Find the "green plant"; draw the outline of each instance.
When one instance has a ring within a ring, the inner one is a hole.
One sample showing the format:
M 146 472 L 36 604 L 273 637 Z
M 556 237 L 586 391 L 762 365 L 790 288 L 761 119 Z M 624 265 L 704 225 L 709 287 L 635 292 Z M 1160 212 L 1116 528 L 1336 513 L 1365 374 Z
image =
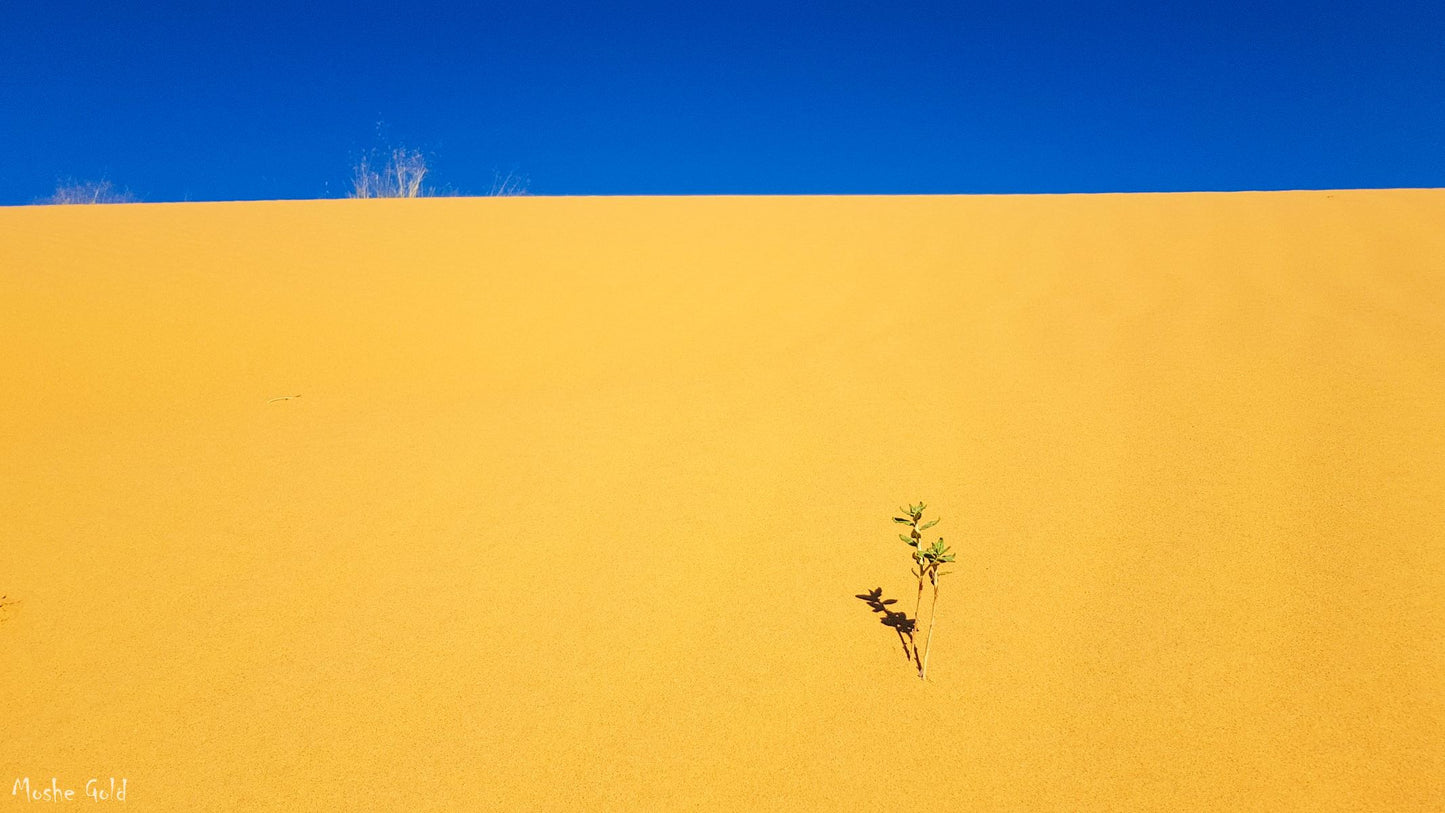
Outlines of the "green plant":
M 947 573 L 939 571 L 942 564 L 954 562 L 954 556 L 941 538 L 925 549 L 922 544 L 922 532 L 938 524 L 941 517 L 923 523 L 923 516 L 927 506 L 923 501 L 898 509 L 903 516 L 892 517 L 895 523 L 909 525 L 909 534 L 900 534 L 899 538 L 913 549 L 912 556 L 914 563 L 913 575 L 917 578 L 917 593 L 912 625 L 909 629 L 909 637 L 913 644 L 914 661 L 919 665 L 920 678 L 926 680 L 928 657 L 934 625 L 939 588 L 938 579 Z M 927 639 L 921 656 L 918 649 L 916 636 L 921 610 L 921 602 L 926 581 L 933 586 L 933 599 L 930 610 L 930 621 Z
M 952 571 L 940 571 L 941 566 L 946 563 L 952 563 L 956 558 L 940 537 L 929 549 L 916 551 L 914 555 L 919 567 L 920 572 L 926 572 L 933 589 L 933 595 L 930 610 L 930 619 L 929 628 L 920 665 L 920 680 L 926 680 L 932 636 L 936 619 L 936 611 L 939 592 L 939 580 L 943 575 L 947 575 Z
M 913 548 L 918 549 L 921 542 L 921 532 L 934 526 L 939 522 L 939 518 L 920 525 L 926 505 L 921 501 L 916 505 L 910 503 L 906 509 L 900 507 L 899 512 L 905 515 L 893 517 L 893 522 L 910 526 L 910 531 L 908 535 L 900 534 L 898 538 Z M 918 578 L 918 586 L 914 616 L 914 628 L 916 628 L 924 587 L 924 575 L 921 570 L 915 573 Z M 917 558 L 917 549 L 914 553 L 915 561 Z

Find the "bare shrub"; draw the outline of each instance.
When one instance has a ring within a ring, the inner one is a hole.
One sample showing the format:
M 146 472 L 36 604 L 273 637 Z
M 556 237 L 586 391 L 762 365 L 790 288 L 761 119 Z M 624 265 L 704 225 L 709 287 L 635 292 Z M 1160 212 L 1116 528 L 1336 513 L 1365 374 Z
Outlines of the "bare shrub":
M 492 186 L 487 196 L 525 196 L 529 194 L 527 188 L 527 179 L 510 170 L 505 173 L 496 172 Z
M 423 182 L 430 175 L 426 156 L 420 151 L 403 148 L 394 148 L 381 152 L 371 152 L 361 158 L 354 168 L 349 198 L 408 198 L 441 196 L 448 197 L 466 194 L 450 186 L 437 187 Z M 494 173 L 493 181 L 486 195 L 496 197 L 528 195 L 528 179 L 514 170 Z
M 423 187 L 423 181 L 428 171 L 425 157 L 421 152 L 399 148 L 391 150 L 390 155 L 378 162 L 377 156 L 364 156 L 355 168 L 353 176 L 351 198 L 415 198 L 430 194 L 430 190 Z
M 137 202 L 135 196 L 127 190 L 119 189 L 108 180 L 92 181 L 78 181 L 70 180 L 59 184 L 52 195 L 41 200 L 42 204 L 59 205 L 125 203 Z

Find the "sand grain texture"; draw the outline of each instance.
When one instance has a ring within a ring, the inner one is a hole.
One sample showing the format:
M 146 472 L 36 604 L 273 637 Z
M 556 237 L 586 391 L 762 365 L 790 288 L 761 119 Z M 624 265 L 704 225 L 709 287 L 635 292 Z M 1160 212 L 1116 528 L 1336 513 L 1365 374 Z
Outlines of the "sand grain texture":
M 130 809 L 1439 810 L 1445 807 L 1445 192 L 1430 190 L 1046 197 L 458 199 L 0 208 L 0 593 L 21 601 L 0 611 L 0 808 L 16 778 L 128 777 Z M 856 595 L 877 587 L 910 610 L 913 590 L 889 510 L 921 496 L 937 509 L 960 564 L 946 584 L 927 686 L 912 677 L 895 637 Z M 924 796 L 915 769 L 926 756 L 940 776 Z

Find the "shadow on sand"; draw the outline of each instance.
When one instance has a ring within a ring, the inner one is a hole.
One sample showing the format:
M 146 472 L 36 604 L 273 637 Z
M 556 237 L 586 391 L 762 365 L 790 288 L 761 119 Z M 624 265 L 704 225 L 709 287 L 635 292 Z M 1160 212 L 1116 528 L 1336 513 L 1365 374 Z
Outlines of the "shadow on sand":
M 897 635 L 905 659 L 918 664 L 913 642 L 913 637 L 916 621 L 908 617 L 904 612 L 890 610 L 889 606 L 897 603 L 897 599 L 883 599 L 880 587 L 855 597 L 867 603 L 871 610 L 881 616 L 880 623 L 893 629 Z

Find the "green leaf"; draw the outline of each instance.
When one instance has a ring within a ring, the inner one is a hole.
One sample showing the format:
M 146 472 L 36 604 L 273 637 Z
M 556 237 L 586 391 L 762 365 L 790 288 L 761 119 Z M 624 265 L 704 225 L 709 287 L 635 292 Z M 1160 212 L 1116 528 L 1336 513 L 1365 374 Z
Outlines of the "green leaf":
M 941 520 L 941 518 L 937 518 L 933 520 L 921 526 L 920 525 L 920 530 L 925 530 L 934 526 Z
M 911 524 L 911 521 L 909 519 L 900 517 L 893 517 L 893 521 L 897 523 L 906 524 Z
M 900 540 L 910 544 L 916 544 L 907 536 L 899 533 Z
M 918 541 L 916 540 L 905 540 L 909 545 L 913 547 L 917 547 L 918 545 Z

